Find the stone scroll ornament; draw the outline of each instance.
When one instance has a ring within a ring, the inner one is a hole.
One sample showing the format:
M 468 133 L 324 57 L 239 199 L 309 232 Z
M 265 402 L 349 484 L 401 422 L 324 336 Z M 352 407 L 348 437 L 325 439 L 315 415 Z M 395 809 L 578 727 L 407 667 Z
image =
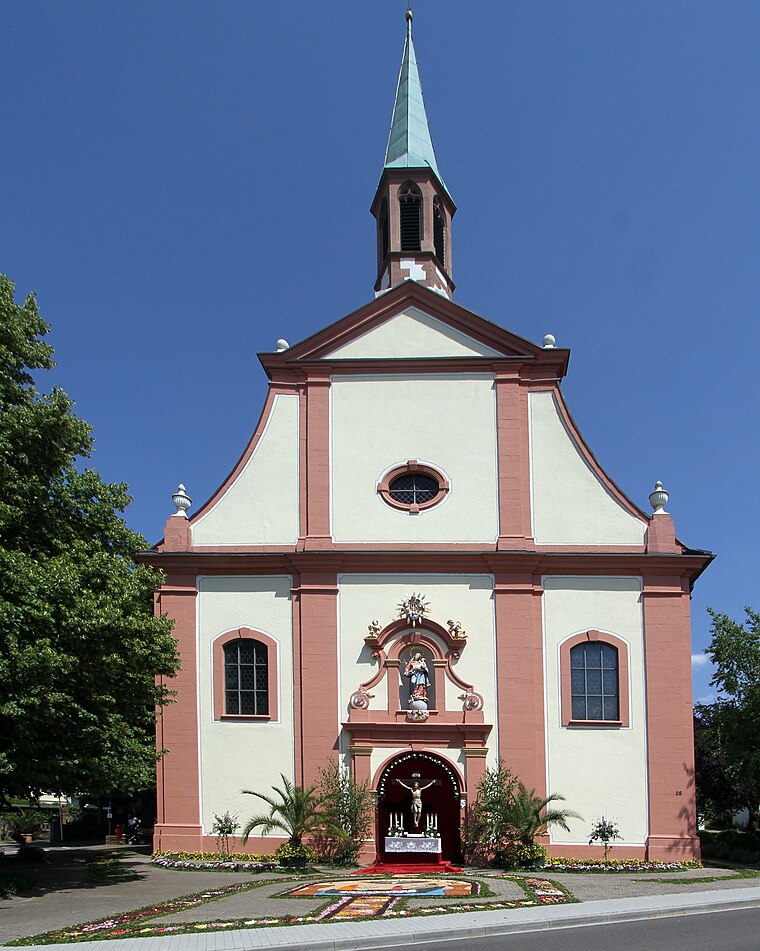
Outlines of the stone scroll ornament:
M 459 695 L 459 699 L 463 701 L 463 709 L 466 711 L 475 711 L 482 710 L 484 705 L 483 696 L 473 691 L 472 691 Z
M 350 706 L 354 709 L 367 709 L 370 705 L 370 701 L 374 696 L 374 695 L 363 690 L 359 690 L 352 693 L 350 697 Z

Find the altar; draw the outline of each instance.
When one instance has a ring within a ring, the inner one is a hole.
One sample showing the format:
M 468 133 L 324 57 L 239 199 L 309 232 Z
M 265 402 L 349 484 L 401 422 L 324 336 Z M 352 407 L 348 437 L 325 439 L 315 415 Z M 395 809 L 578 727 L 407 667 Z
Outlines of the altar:
M 384 847 L 385 861 L 395 863 L 402 866 L 419 867 L 429 865 L 432 869 L 442 865 L 442 841 L 440 836 L 424 835 L 420 833 L 411 833 L 407 835 L 385 835 L 384 840 Z
M 434 855 L 439 856 L 441 851 L 441 836 L 428 836 L 411 834 L 407 836 L 385 836 L 385 852 L 394 854 L 403 853 L 411 853 L 419 855 Z

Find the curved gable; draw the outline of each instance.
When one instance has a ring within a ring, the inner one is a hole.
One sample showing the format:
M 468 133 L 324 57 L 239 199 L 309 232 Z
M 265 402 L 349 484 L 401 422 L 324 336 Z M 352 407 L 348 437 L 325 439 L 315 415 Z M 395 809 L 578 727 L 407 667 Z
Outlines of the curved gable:
M 298 537 L 299 519 L 299 400 L 297 395 L 270 394 L 261 421 L 238 468 L 210 502 L 191 522 L 193 546 L 241 546 L 267 544 L 295 544 Z
M 566 415 L 554 391 L 543 390 L 531 393 L 529 398 L 530 416 L 532 503 L 533 528 L 536 544 L 643 546 L 648 522 L 599 469 Z

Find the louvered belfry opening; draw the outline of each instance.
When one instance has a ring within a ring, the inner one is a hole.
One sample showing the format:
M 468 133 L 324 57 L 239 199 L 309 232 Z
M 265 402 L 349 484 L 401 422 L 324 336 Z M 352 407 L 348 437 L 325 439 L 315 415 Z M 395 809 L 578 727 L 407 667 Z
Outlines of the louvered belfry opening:
M 381 210 L 380 217 L 380 235 L 381 257 L 381 261 L 387 257 L 389 249 L 389 227 L 387 203 L 384 199 Z
M 444 217 L 439 198 L 435 197 L 433 207 L 433 232 L 435 256 L 440 264 L 445 267 L 445 230 Z
M 421 247 L 421 220 L 422 198 L 420 191 L 413 183 L 406 183 L 399 189 L 400 233 L 400 250 L 405 251 L 419 251 Z

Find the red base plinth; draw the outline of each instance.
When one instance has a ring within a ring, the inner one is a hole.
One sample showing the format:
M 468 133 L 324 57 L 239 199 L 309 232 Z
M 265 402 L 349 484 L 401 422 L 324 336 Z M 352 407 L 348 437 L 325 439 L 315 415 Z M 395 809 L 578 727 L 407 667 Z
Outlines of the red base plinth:
M 417 863 L 388 863 L 378 862 L 370 866 L 356 870 L 351 874 L 437 874 L 441 873 L 452 874 L 462 873 L 463 869 L 454 865 L 448 861 L 438 861 L 440 862 Z

